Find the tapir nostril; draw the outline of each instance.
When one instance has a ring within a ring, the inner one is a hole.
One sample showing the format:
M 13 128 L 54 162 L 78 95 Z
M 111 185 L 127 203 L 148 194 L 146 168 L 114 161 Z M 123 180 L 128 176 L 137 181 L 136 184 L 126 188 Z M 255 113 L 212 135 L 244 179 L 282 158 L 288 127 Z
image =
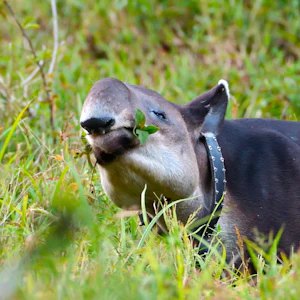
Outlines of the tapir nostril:
M 115 120 L 113 118 L 109 117 L 103 117 L 101 118 L 92 118 L 87 120 L 80 123 L 83 128 L 89 132 L 89 134 L 105 134 L 108 129 L 115 123 Z

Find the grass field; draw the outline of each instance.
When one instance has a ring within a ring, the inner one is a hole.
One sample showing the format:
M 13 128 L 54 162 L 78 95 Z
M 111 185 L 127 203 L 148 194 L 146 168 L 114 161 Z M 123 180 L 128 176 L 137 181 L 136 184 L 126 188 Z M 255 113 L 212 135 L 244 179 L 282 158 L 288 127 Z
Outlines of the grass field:
M 300 294 L 300 254 L 294 254 L 291 258 L 281 257 L 284 262 L 278 266 L 274 252 L 257 260 L 258 275 L 254 278 L 245 271 L 234 271 L 225 264 L 225 252 L 218 253 L 213 247 L 206 258 L 199 257 L 192 248 L 185 228 L 170 220 L 171 234 L 163 239 L 139 226 L 137 217 L 124 215 L 102 194 L 98 172 L 92 173 L 81 137 L 79 118 L 83 101 L 93 83 L 104 77 L 113 77 L 156 90 L 169 100 L 178 103 L 186 103 L 199 94 L 211 88 L 222 78 L 229 80 L 232 96 L 226 118 L 249 117 L 262 117 L 293 120 L 300 120 L 300 4 L 298 0 L 284 1 L 257 0 L 251 1 L 172 1 L 133 1 L 121 0 L 83 1 L 77 0 L 53 1 L 0 0 L 0 206 L 0 299 L 255 299 L 298 299 Z M 225 268 L 228 276 L 220 276 Z M 201 266 L 201 271 L 195 267 L 196 263 Z

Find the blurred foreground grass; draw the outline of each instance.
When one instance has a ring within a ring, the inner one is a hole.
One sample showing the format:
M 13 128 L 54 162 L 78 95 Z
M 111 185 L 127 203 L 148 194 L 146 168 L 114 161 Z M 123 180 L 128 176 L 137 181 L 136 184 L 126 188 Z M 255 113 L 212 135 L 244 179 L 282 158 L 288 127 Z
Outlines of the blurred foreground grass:
M 130 299 L 183 299 L 205 298 L 224 299 L 257 298 L 296 299 L 300 292 L 299 279 L 300 255 L 295 255 L 281 265 L 272 262 L 262 271 L 264 260 L 260 260 L 258 278 L 252 280 L 247 272 L 234 272 L 224 265 L 224 258 L 212 248 L 206 260 L 198 257 L 188 241 L 186 230 L 174 222 L 169 237 L 161 238 L 150 232 L 143 249 L 136 249 L 145 228 L 138 228 L 136 216 L 113 218 L 120 210 L 113 206 L 101 191 L 98 174 L 93 173 L 87 162 L 81 138 L 79 118 L 82 103 L 93 83 L 103 77 L 113 77 L 156 90 L 168 99 L 177 103 L 185 103 L 213 86 L 222 78 L 229 80 L 232 96 L 226 117 L 263 117 L 299 120 L 300 110 L 299 96 L 300 92 L 300 5 L 298 0 L 286 1 L 151 1 L 79 1 L 75 0 L 57 1 L 58 29 L 58 55 L 54 56 L 53 17 L 50 0 L 42 2 L 16 0 L 8 2 L 31 40 L 37 56 L 36 62 L 27 43 L 4 2 L 0 0 L 0 169 L 1 173 L 0 184 L 0 297 L 27 299 L 73 298 Z M 37 69 L 38 61 L 43 65 L 47 86 L 47 92 Z M 228 269 L 229 277 L 219 278 L 223 267 Z M 201 272 L 194 267 L 196 261 L 203 267 Z M 22 116 L 18 114 L 34 99 Z M 55 56 L 54 69 L 50 66 Z M 51 112 L 54 119 L 51 125 Z

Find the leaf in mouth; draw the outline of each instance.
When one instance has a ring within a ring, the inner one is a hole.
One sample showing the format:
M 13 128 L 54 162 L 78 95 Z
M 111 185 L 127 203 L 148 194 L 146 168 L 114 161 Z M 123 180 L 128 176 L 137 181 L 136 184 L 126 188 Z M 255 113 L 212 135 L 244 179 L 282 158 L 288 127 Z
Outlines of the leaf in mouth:
M 135 126 L 133 130 L 134 135 L 137 136 L 141 143 L 144 144 L 148 138 L 150 134 L 153 134 L 159 130 L 159 127 L 153 125 L 145 126 L 146 118 L 144 114 L 140 109 L 136 109 L 135 120 Z
M 145 124 L 146 119 L 144 114 L 140 109 L 136 109 L 135 120 L 136 125 L 135 123 L 136 128 L 142 128 L 146 125 Z

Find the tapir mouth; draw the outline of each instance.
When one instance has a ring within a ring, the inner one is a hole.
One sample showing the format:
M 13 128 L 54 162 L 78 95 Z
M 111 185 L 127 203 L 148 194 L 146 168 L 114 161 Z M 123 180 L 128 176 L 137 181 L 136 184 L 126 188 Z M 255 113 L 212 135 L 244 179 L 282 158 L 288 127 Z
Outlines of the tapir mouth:
M 120 128 L 116 129 L 103 131 L 97 133 L 95 132 L 86 136 L 91 145 L 98 164 L 103 165 L 110 163 L 127 152 L 140 144 L 139 140 L 137 138 L 133 133 L 133 128 Z

